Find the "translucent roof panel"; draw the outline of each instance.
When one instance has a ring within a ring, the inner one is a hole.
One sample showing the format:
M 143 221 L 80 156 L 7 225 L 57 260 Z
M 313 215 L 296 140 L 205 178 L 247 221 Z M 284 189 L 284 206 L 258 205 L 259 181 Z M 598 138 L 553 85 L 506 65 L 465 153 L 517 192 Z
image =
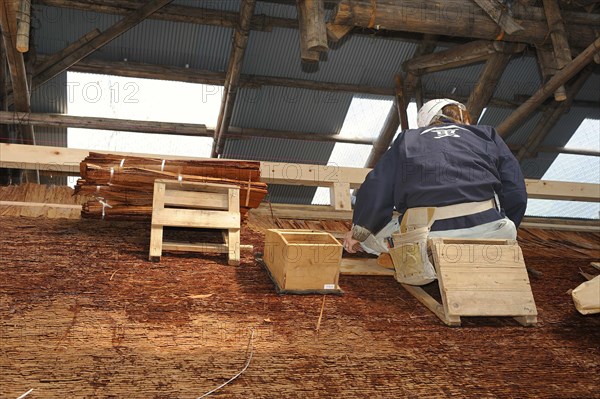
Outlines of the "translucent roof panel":
M 350 137 L 370 138 L 374 139 L 378 137 L 385 124 L 386 118 L 393 104 L 392 97 L 382 96 L 357 95 L 353 98 L 339 135 Z M 342 167 L 364 167 L 373 145 L 367 145 L 344 143 L 336 143 L 327 165 L 334 165 Z M 329 188 L 319 187 L 316 192 L 312 204 L 329 204 Z M 416 105 L 413 101 L 408 108 L 409 128 L 416 128 Z M 399 128 L 396 135 L 402 130 Z
M 67 80 L 68 110 L 70 115 L 88 116 L 151 121 L 191 123 L 205 124 L 210 127 L 216 126 L 222 93 L 222 87 L 176 82 L 68 72 Z M 88 149 L 200 157 L 210 157 L 212 146 L 212 138 L 208 137 L 176 136 L 164 134 L 153 134 L 72 128 L 68 128 L 68 147 Z
M 565 154 L 559 154 L 541 179 L 546 180 L 551 180 L 575 182 L 600 184 L 600 157 Z M 555 201 L 530 199 L 528 203 L 527 216 L 560 217 L 594 219 L 598 219 L 600 215 L 600 202 Z M 565 147 L 570 148 L 582 148 L 595 151 L 600 151 L 600 120 L 596 119 L 586 118 L 581 124 Z

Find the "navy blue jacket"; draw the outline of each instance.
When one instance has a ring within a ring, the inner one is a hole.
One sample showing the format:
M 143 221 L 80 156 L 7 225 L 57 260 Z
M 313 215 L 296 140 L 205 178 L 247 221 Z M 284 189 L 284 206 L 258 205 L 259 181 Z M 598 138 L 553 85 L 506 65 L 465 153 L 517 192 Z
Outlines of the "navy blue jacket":
M 518 162 L 497 132 L 490 126 L 453 124 L 446 123 L 402 132 L 368 175 L 358 191 L 354 210 L 353 223 L 363 227 L 375 234 L 391 220 L 394 207 L 401 215 L 409 208 L 429 206 L 442 206 L 460 203 L 490 200 L 496 192 L 503 212 L 493 209 L 465 217 L 436 221 L 432 227 L 432 231 L 466 228 L 500 219 L 506 215 L 518 227 L 525 213 L 527 197 L 523 175 Z

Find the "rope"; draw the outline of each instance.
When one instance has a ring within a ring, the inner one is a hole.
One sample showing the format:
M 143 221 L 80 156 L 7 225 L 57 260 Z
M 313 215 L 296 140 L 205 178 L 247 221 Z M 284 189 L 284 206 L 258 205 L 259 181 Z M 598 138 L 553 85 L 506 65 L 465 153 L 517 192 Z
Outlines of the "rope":
M 377 0 L 371 0 L 371 12 L 370 19 L 368 24 L 368 28 L 373 28 L 375 25 L 376 14 L 377 8 Z
M 197 399 L 203 398 L 215 392 L 228 384 L 236 379 L 247 369 L 249 365 L 253 355 L 253 351 L 252 342 L 254 335 L 254 329 L 252 329 L 248 344 L 247 351 L 249 354 L 248 358 L 243 369 L 226 382 L 215 388 L 198 397 Z

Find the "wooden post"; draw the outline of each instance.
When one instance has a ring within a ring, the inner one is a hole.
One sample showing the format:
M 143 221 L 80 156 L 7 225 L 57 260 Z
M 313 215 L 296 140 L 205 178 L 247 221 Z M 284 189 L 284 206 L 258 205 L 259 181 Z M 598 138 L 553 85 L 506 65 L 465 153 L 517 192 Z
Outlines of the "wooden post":
M 305 32 L 305 37 L 301 37 L 301 39 L 305 40 L 305 46 L 309 51 L 324 52 L 328 50 L 327 39 L 327 31 L 325 21 L 325 14 L 323 0 L 297 0 L 297 7 L 299 11 L 298 15 L 300 28 Z
M 21 0 L 20 5 L 19 12 L 17 16 L 18 22 L 17 27 L 16 48 L 19 52 L 24 53 L 29 50 L 30 22 L 30 18 L 31 0 Z
M 466 106 L 470 114 L 472 122 L 475 123 L 478 121 L 482 111 L 492 96 L 497 84 L 510 60 L 511 56 L 510 54 L 497 53 L 492 55 L 488 59 L 476 85 L 470 95 Z
M 349 182 L 339 182 L 335 183 L 330 188 L 330 203 L 334 210 L 350 210 L 352 209 L 351 205 L 350 186 Z
M 223 134 L 228 130 L 233 109 L 237 93 L 245 51 L 249 36 L 250 24 L 256 4 L 256 0 L 242 0 L 240 7 L 240 17 L 239 24 L 233 35 L 233 44 L 230 55 L 228 68 L 224 86 L 224 91 L 222 99 L 220 111 L 214 137 L 211 156 L 214 157 L 221 153 L 224 145 Z
M 528 138 L 527 141 L 517 153 L 517 159 L 520 161 L 528 157 L 533 157 L 537 156 L 538 149 L 556 123 L 560 120 L 561 116 L 569 110 L 572 104 L 573 99 L 581 89 L 592 73 L 592 68 L 585 68 L 579 75 L 567 90 L 567 97 L 565 101 L 557 102 L 556 100 L 553 105 L 545 111 L 541 119 Z
M 404 86 L 404 95 L 409 103 L 414 92 L 418 110 L 423 104 L 423 95 L 420 75 L 418 75 L 414 72 L 408 71 Z M 412 59 L 418 58 L 425 55 L 430 54 L 434 51 L 437 45 L 437 35 L 424 34 L 422 40 L 412 56 Z
M 537 108 L 545 99 L 559 87 L 565 83 L 582 69 L 592 60 L 594 56 L 600 49 L 600 38 L 598 38 L 592 43 L 572 61 L 568 64 L 539 89 L 535 94 L 526 101 L 518 108 L 505 120 L 496 129 L 502 137 L 506 137 L 512 133 L 515 128 L 529 116 L 531 112 Z
M 490 41 L 482 41 L 480 40 L 453 47 L 447 50 L 425 55 L 411 59 L 403 64 L 403 70 L 419 75 L 429 73 L 460 67 L 482 61 L 487 60 L 490 55 L 496 54 L 499 50 L 498 44 Z M 510 53 L 523 51 L 524 45 L 519 46 L 505 47 L 501 47 L 502 52 Z
M 302 4 L 305 2 L 298 0 L 297 3 L 297 8 L 299 28 L 300 53 L 301 57 L 301 61 L 308 64 L 319 63 L 320 53 L 315 50 L 311 50 L 308 46 L 309 38 L 308 25 L 309 25 L 307 12 L 306 8 Z
M 408 129 L 408 119 L 406 113 L 406 108 L 403 84 L 401 74 L 395 75 L 396 94 L 394 102 L 387 117 L 383 129 L 373 145 L 373 147 L 366 162 L 365 167 L 370 168 L 374 167 L 383 154 L 387 151 L 400 125 L 402 126 L 402 130 Z
M 556 63 L 559 70 L 569 63 L 572 59 L 571 52 L 567 38 L 565 27 L 557 0 L 543 0 L 544 8 L 548 25 L 553 46 Z M 564 86 L 561 86 L 555 91 L 554 96 L 556 101 L 562 101 L 566 100 L 566 92 Z
M 72 65 L 108 43 L 125 32 L 131 29 L 157 10 L 173 0 L 151 0 L 138 9 L 130 13 L 124 18 L 105 30 L 101 35 L 97 36 L 41 73 L 34 77 L 33 85 L 33 89 L 35 89 L 67 69 Z

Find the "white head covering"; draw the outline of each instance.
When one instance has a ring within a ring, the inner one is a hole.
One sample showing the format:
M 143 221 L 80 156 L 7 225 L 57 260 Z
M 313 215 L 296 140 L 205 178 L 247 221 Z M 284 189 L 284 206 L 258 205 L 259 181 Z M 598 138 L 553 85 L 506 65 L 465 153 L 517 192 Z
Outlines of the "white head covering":
M 456 105 L 462 110 L 466 110 L 466 107 L 461 103 L 454 100 L 448 99 L 437 99 L 431 100 L 426 103 L 419 109 L 417 117 L 417 121 L 418 127 L 424 127 L 428 126 L 435 121 L 436 117 L 443 115 L 442 110 L 445 106 L 450 105 Z

